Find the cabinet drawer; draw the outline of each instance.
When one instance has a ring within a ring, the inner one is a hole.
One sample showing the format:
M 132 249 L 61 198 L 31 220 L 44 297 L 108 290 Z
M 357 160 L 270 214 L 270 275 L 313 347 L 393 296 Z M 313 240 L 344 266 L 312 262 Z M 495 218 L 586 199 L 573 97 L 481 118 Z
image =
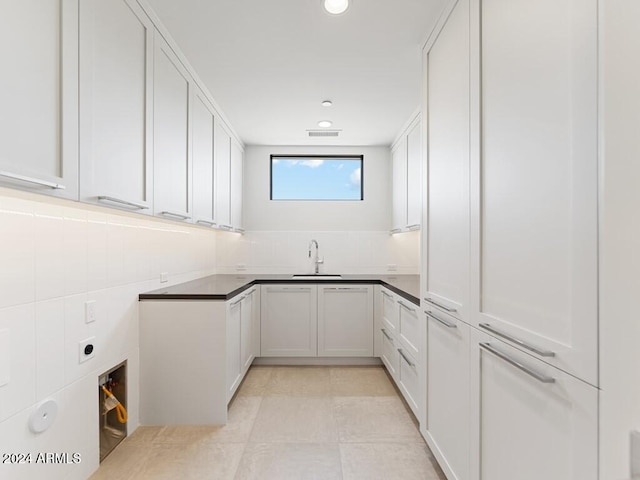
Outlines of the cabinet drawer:
M 418 357 L 421 348 L 420 333 L 420 322 L 421 316 L 418 315 L 418 307 L 403 299 L 398 299 L 399 310 L 398 333 L 399 339 L 409 353 L 413 356 Z
M 397 379 L 399 362 L 399 354 L 396 346 L 396 342 L 391 334 L 384 328 L 381 329 L 382 334 L 382 338 L 381 359 L 389 372 L 394 379 Z
M 475 331 L 472 337 L 474 366 L 472 400 L 478 417 L 474 422 L 479 428 L 480 436 L 474 436 L 480 443 L 472 446 L 479 463 L 473 467 L 482 479 L 501 480 L 517 478 L 521 480 L 597 480 L 597 453 L 598 395 L 596 388 L 488 335 Z
M 397 331 L 399 316 L 399 308 L 396 296 L 384 288 L 381 288 L 382 300 L 382 320 L 383 326 L 390 334 L 395 335 Z
M 406 401 L 416 417 L 420 419 L 419 410 L 419 383 L 418 365 L 413 356 L 408 353 L 405 348 L 397 347 L 398 357 L 398 373 L 396 378 L 397 384 L 401 391 Z

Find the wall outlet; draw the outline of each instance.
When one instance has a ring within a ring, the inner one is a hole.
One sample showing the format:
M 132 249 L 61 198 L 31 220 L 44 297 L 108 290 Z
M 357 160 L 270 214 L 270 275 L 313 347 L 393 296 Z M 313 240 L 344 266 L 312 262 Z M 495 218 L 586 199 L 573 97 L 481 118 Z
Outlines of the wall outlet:
M 164 283 L 168 282 L 168 272 L 164 272 L 160 273 L 160 283 Z
M 90 323 L 95 322 L 96 318 L 96 300 L 92 300 L 90 301 L 85 302 L 85 323 Z
M 397 264 L 388 264 L 387 267 L 387 271 L 392 272 L 396 272 L 398 267 Z
M 640 431 L 631 431 L 630 445 L 631 475 L 633 478 L 640 477 Z
M 238 271 L 246 271 L 247 269 L 247 268 L 246 264 L 237 264 L 236 269 Z
M 79 342 L 79 363 L 83 363 L 90 359 L 92 359 L 95 355 L 95 337 L 90 337 Z

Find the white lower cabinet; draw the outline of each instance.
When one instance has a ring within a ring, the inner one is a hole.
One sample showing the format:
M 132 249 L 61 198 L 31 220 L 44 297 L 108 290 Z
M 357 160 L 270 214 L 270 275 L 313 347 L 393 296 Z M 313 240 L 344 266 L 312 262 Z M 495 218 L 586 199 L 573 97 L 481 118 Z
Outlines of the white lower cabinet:
M 469 439 L 470 435 L 469 372 L 469 344 L 470 326 L 443 313 L 429 311 L 427 315 L 427 332 L 426 359 L 427 389 L 426 440 L 443 470 L 450 480 L 465 480 L 469 478 Z
M 399 362 L 399 354 L 394 337 L 389 333 L 387 329 L 383 327 L 381 330 L 382 335 L 381 344 L 381 359 L 393 379 L 396 380 L 398 374 Z
M 261 295 L 261 356 L 265 357 L 274 356 L 290 356 L 305 357 L 317 355 L 317 285 L 296 286 L 290 285 L 263 285 Z
M 395 380 L 407 403 L 413 412 L 416 418 L 420 419 L 420 381 L 419 366 L 415 359 L 400 346 L 397 350 L 399 355 L 398 364 L 398 370 Z
M 242 334 L 242 318 L 243 316 L 242 299 L 237 299 L 229 302 L 227 307 L 226 324 L 226 335 L 227 374 L 226 378 L 227 392 L 227 401 L 230 400 L 241 380 L 242 366 L 241 352 Z
M 470 478 L 486 480 L 596 480 L 598 451 L 597 431 L 598 394 L 596 388 L 509 345 L 488 335 L 472 329 L 471 341 L 472 391 L 472 426 L 477 429 L 478 435 L 472 435 L 472 467 L 475 475 Z
M 240 361 L 241 369 L 243 373 L 247 371 L 256 355 L 255 342 L 255 303 L 254 298 L 256 289 L 252 289 L 251 291 L 243 296 L 241 302 L 241 316 L 240 321 L 241 327 L 240 356 Z
M 329 285 L 331 286 L 318 286 L 318 356 L 373 356 L 373 287 L 369 285 L 347 286 Z

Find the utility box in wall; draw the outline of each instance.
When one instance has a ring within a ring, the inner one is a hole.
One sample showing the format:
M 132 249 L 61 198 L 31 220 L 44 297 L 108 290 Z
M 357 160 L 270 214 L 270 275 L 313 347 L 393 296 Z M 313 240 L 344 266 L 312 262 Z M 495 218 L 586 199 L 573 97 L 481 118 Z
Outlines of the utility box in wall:
M 111 452 L 127 435 L 127 418 L 126 405 L 127 401 L 126 370 L 126 361 L 99 376 L 98 389 L 99 411 L 99 429 L 100 461 L 102 462 Z

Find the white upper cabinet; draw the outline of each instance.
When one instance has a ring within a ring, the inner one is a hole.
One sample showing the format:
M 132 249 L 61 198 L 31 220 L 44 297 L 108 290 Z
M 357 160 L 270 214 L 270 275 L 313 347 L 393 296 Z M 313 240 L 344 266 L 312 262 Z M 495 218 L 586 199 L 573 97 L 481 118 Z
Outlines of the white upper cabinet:
M 421 186 L 421 168 L 422 150 L 421 123 L 418 115 L 403 131 L 391 148 L 392 164 L 392 231 L 403 231 L 419 229 L 421 224 L 422 201 Z
M 224 126 L 220 123 L 216 121 L 215 126 L 215 217 L 219 226 L 226 229 L 231 229 L 231 137 Z
M 136 2 L 127 0 L 83 0 L 80 7 L 80 160 L 81 167 L 80 196 L 82 201 L 95 202 L 143 213 L 152 213 L 152 124 L 152 95 L 153 25 Z
M 2 111 L 0 118 L 0 186 L 21 189 L 78 200 L 78 0 L 59 0 L 55 1 L 27 1 L 5 2 L 0 17 L 0 55 L 4 66 L 2 74 L 3 87 L 0 91 L 0 103 Z
M 235 229 L 242 230 L 242 204 L 243 182 L 243 173 L 244 169 L 243 158 L 243 149 L 235 140 L 231 140 L 231 166 L 230 177 L 231 181 L 230 200 L 230 214 L 231 226 Z
M 191 186 L 192 182 L 190 141 L 189 143 L 190 103 L 190 76 L 171 48 L 157 31 L 155 37 L 154 72 L 154 133 L 154 213 L 165 218 L 176 220 L 191 220 Z
M 421 207 L 422 203 L 421 190 L 421 154 L 422 148 L 421 144 L 422 140 L 421 135 L 421 123 L 418 121 L 411 126 L 407 136 L 407 228 L 412 229 L 419 228 L 421 223 Z
M 428 128 L 428 150 L 425 224 L 426 228 L 424 256 L 426 268 L 423 285 L 425 300 L 440 306 L 456 317 L 468 322 L 469 258 L 469 59 L 469 6 L 468 1 L 459 1 L 432 47 L 425 53 L 426 79 L 428 85 L 425 106 Z
M 597 36 L 598 12 L 596 0 L 544 0 L 532 3 L 526 0 L 481 0 L 481 159 L 477 177 L 476 219 L 473 223 L 478 247 L 479 285 L 474 289 L 480 311 L 477 321 L 480 327 L 511 341 L 538 357 L 597 386 L 597 215 L 598 211 L 597 112 Z
M 392 149 L 392 230 L 400 230 L 406 227 L 407 223 L 407 147 L 406 138 L 402 138 Z
M 193 193 L 193 215 L 194 223 L 206 226 L 215 226 L 214 205 L 214 187 L 215 183 L 214 170 L 214 131 L 215 119 L 212 108 L 200 89 L 196 88 L 193 96 L 192 115 Z

